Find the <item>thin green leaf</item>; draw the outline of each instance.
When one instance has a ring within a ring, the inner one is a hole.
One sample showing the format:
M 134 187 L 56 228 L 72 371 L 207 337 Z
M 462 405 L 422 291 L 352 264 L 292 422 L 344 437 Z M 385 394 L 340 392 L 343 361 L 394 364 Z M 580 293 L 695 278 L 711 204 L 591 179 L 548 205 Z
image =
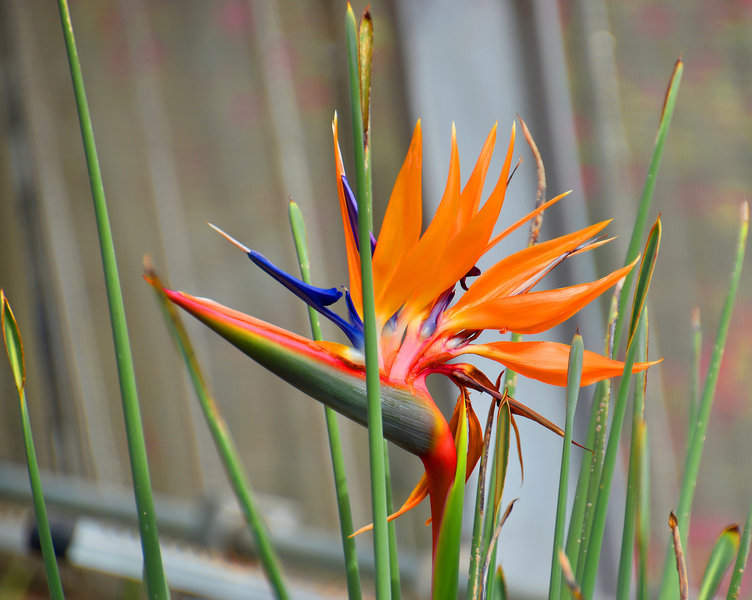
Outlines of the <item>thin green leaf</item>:
M 647 423 L 642 419 L 638 432 L 638 441 L 640 469 L 639 495 L 636 519 L 637 525 L 637 552 L 638 556 L 637 575 L 637 600 L 648 600 L 649 596 L 648 581 L 648 552 L 651 536 L 650 513 L 650 467 Z
M 500 566 L 496 568 L 496 573 L 494 579 L 494 589 L 493 600 L 507 600 L 509 597 L 508 593 L 505 579 L 502 567 Z
M 701 368 L 702 334 L 700 311 L 699 307 L 695 307 L 692 312 L 691 320 L 692 334 L 693 356 L 691 375 L 691 386 L 688 428 L 688 439 L 692 439 L 694 435 L 694 430 L 697 420 L 697 414 L 699 409 L 701 389 Z
M 171 335 L 185 365 L 224 467 L 256 544 L 256 551 L 276 598 L 283 600 L 290 598 L 286 588 L 279 559 L 272 545 L 267 528 L 259 510 L 249 481 L 245 473 L 235 442 L 214 398 L 210 392 L 186 329 L 175 307 L 162 290 L 165 286 L 153 269 L 147 257 L 145 264 L 147 275 L 158 284 L 153 286 Z
M 349 600 L 359 600 L 362 596 L 357 553 L 354 538 L 350 537 L 354 530 L 351 506 L 340 433 L 335 411 L 325 405 L 324 409 L 334 478 L 341 537 L 344 555 Z M 310 263 L 307 242 L 307 237 L 304 219 L 299 207 L 295 202 L 290 201 L 288 213 L 302 280 L 306 283 L 311 284 Z M 322 336 L 319 316 L 316 310 L 308 306 L 309 318 L 313 340 L 321 340 Z
M 635 531 L 640 490 L 642 445 L 644 445 L 644 421 L 643 416 L 646 379 L 646 373 L 642 372 L 636 376 L 633 404 L 633 417 L 624 519 L 617 583 L 617 600 L 627 600 L 630 596 L 630 590 L 633 568 Z M 643 319 L 636 340 L 638 347 L 637 362 L 643 362 L 647 360 L 647 319 Z
M 748 232 L 749 212 L 748 204 L 744 201 L 740 208 L 740 224 L 735 256 L 728 293 L 724 304 L 706 377 L 693 436 L 688 445 L 680 495 L 677 510 L 682 537 L 686 538 L 689 525 L 691 508 L 709 421 L 716 386 L 733 310 L 734 301 L 738 290 L 743 264 Z M 676 576 L 668 567 L 670 563 L 664 562 L 663 578 L 660 593 L 659 600 L 668 600 L 675 595 L 676 585 Z
M 740 529 L 738 525 L 733 525 L 728 527 L 722 532 L 712 550 L 705 569 L 697 600 L 713 600 L 724 575 L 733 561 L 739 549 L 740 543 Z
M 752 504 L 750 504 L 741 540 L 739 549 L 734 566 L 726 600 L 736 600 L 739 596 L 742 578 L 746 567 L 750 551 L 750 545 L 752 541 Z
M 497 416 L 497 426 L 494 457 L 492 466 L 491 481 L 494 491 L 493 506 L 486 510 L 481 543 L 482 552 L 481 556 L 486 557 L 490 549 L 490 558 L 486 559 L 487 564 L 482 567 L 481 573 L 489 571 L 496 563 L 496 549 L 493 545 L 493 537 L 500 524 L 501 512 L 501 503 L 508 466 L 508 461 L 510 441 L 510 432 L 512 425 L 511 411 L 507 402 L 501 402 Z M 492 582 L 481 576 L 481 598 L 493 593 Z M 506 387 L 505 393 L 510 388 Z
M 390 569 L 390 576 L 392 600 L 399 600 L 401 597 L 401 592 L 400 573 L 395 520 L 388 522 L 389 549 Z M 394 513 L 394 508 L 391 485 L 389 453 L 389 447 L 388 442 L 384 439 L 384 457 L 387 503 L 387 510 L 388 514 Z
M 660 215 L 651 229 L 645 249 L 644 256 L 640 269 L 636 286 L 629 332 L 628 345 L 632 343 L 636 329 L 639 316 L 646 302 L 649 285 L 653 275 L 662 233 L 662 228 Z
M 492 400 L 490 404 L 484 433 L 483 452 L 481 456 L 478 476 L 475 507 L 470 552 L 470 563 L 468 577 L 467 599 L 476 600 L 480 597 L 481 559 L 483 548 L 482 532 L 484 517 L 486 510 L 486 476 L 490 444 L 490 439 L 496 402 Z
M 563 549 L 569 474 L 569 466 L 572 442 L 572 435 L 574 424 L 574 415 L 579 395 L 584 349 L 583 338 L 578 332 L 573 338 L 570 350 L 568 368 L 566 395 L 566 412 L 558 494 L 556 513 L 549 593 L 549 600 L 558 600 L 562 590 L 562 571 L 558 553 Z
M 503 526 L 510 515 L 518 499 L 514 499 L 509 503 L 492 535 L 490 544 L 483 564 L 482 575 L 482 583 L 481 588 L 482 592 L 480 600 L 493 600 L 496 592 L 494 578 L 489 576 L 496 562 L 496 554 L 498 546 L 498 540 Z
M 372 508 L 374 531 L 375 584 L 377 599 L 384 600 L 390 598 L 391 590 L 389 539 L 387 521 L 386 478 L 383 447 L 383 427 L 381 406 L 378 347 L 378 336 L 374 304 L 372 257 L 369 251 L 360 252 L 362 286 L 365 358 L 368 405 L 368 429 L 371 476 Z M 368 240 L 372 229 L 372 199 L 370 155 L 366 150 L 360 86 L 360 64 L 357 26 L 352 8 L 348 3 L 345 22 L 348 62 L 350 98 L 358 207 L 358 231 L 360 240 Z
M 589 537 L 587 554 L 583 568 L 581 583 L 584 597 L 589 598 L 593 596 L 606 520 L 608 503 L 614 471 L 619 451 L 619 445 L 632 379 L 632 369 L 634 365 L 639 344 L 635 343 L 632 335 L 627 350 L 623 374 L 620 382 L 607 443 L 600 480 L 597 498 L 594 508 L 592 529 Z M 644 302 L 650 283 L 655 257 L 658 251 L 661 231 L 659 218 L 652 230 L 645 249 L 641 266 L 638 286 L 635 291 L 635 303 L 642 305 L 641 312 L 636 315 L 638 323 L 631 322 L 629 328 L 630 332 L 636 331 L 640 325 L 639 321 L 647 318 L 647 311 Z
M 4 342 L 7 352 L 17 391 L 20 395 L 25 385 L 25 365 L 22 341 L 19 334 L 16 321 L 4 291 L 0 288 L 0 299 L 2 302 L 2 318 Z
M 674 109 L 683 71 L 683 62 L 680 57 L 675 64 L 666 93 L 657 133 L 653 152 L 642 193 L 635 222 L 626 255 L 624 265 L 629 264 L 637 257 L 648 221 L 652 199 L 659 170 L 665 143 Z M 617 353 L 620 346 L 624 320 L 626 316 L 626 309 L 634 275 L 634 270 L 627 275 L 619 300 L 619 315 L 615 331 L 615 346 Z
M 91 119 L 67 1 L 57 0 L 77 107 L 93 200 L 99 238 L 119 379 L 128 447 L 144 560 L 145 583 L 150 600 L 164 600 L 169 598 L 169 590 L 163 568 L 142 424 L 138 400 L 135 376 L 113 241 Z
M 576 490 L 570 520 L 566 546 L 566 552 L 570 567 L 575 571 L 580 563 L 584 565 L 584 559 L 579 559 L 587 554 L 587 544 L 592 523 L 592 508 L 597 496 L 597 490 L 604 453 L 607 427 L 606 427 L 610 397 L 611 381 L 607 379 L 597 383 L 593 397 L 585 447 L 592 449 L 591 455 L 582 454 Z M 618 313 L 618 300 L 622 282 L 618 282 L 612 293 L 604 350 L 606 356 L 613 357 L 613 335 Z M 562 591 L 562 600 L 564 600 L 566 592 Z
M 18 326 L 9 303 L 2 289 L 0 289 L 1 314 L 5 346 L 13 373 L 19 398 L 21 422 L 34 510 L 50 595 L 53 600 L 64 600 L 64 594 L 58 568 L 44 499 L 42 486 L 33 439 L 24 387 L 25 377 L 25 367 L 22 340 L 18 330 Z
M 468 428 L 467 419 L 466 398 L 463 393 L 463 400 L 460 407 L 459 421 L 459 431 L 456 438 L 457 448 L 457 465 L 454 482 L 449 492 L 439 532 L 434 561 L 432 583 L 432 600 L 456 600 L 458 592 L 459 558 L 461 530 L 463 511 L 467 450 Z

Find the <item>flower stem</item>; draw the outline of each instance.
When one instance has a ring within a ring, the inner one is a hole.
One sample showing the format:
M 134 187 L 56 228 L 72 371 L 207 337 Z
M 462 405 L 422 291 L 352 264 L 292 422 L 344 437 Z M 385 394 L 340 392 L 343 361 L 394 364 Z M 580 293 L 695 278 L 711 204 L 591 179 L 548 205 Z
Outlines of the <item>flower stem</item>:
M 351 507 L 340 434 L 335 411 L 325 405 L 324 409 L 334 478 L 341 535 L 345 560 L 345 566 L 349 600 L 359 600 L 362 596 L 359 574 L 359 567 L 354 537 L 350 537 L 354 530 Z M 302 279 L 307 284 L 311 284 L 310 265 L 307 244 L 307 238 L 303 216 L 298 205 L 290 200 L 289 209 L 289 217 Z M 318 313 L 309 305 L 308 310 L 313 340 L 322 340 L 322 333 Z
M 43 494 L 41 479 L 33 439 L 25 391 L 25 367 L 22 343 L 15 318 L 9 303 L 2 290 L 0 290 L 3 335 L 19 398 L 22 429 L 30 483 L 39 539 L 48 582 L 51 600 L 64 600 L 64 594 L 59 572 Z
M 368 415 L 369 449 L 371 476 L 372 512 L 374 527 L 375 584 L 377 600 L 383 600 L 391 598 L 391 586 L 389 562 L 389 540 L 387 522 L 386 474 L 384 461 L 383 430 L 380 391 L 378 346 L 378 334 L 375 315 L 372 258 L 366 242 L 370 236 L 372 228 L 372 201 L 370 149 L 366 148 L 361 98 L 357 25 L 352 8 L 348 2 L 346 14 L 346 37 L 349 69 L 350 97 L 358 206 L 358 227 L 359 239 L 364 241 L 360 251 L 362 287 Z
M 79 118 L 90 181 L 98 232 L 117 363 L 126 432 L 144 559 L 145 582 L 149 598 L 153 600 L 169 598 L 169 591 L 163 568 L 142 425 L 124 307 L 112 236 L 90 114 L 67 1 L 58 0 L 60 15 Z
M 579 395 L 583 360 L 584 345 L 582 336 L 578 333 L 573 337 L 569 356 L 568 373 L 566 393 L 566 413 L 556 514 L 549 593 L 549 600 L 558 600 L 561 594 L 562 574 L 562 569 L 558 554 L 563 551 L 570 461 L 575 411 Z

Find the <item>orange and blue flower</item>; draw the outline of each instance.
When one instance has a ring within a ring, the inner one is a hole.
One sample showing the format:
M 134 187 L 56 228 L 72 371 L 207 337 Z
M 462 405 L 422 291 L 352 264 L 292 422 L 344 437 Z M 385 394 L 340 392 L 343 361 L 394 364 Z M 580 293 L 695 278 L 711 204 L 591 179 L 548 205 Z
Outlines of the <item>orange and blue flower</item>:
M 434 372 L 448 376 L 460 389 L 460 401 L 468 405 L 469 388 L 504 397 L 489 379 L 473 365 L 456 361 L 469 354 L 486 357 L 524 376 L 558 386 L 566 385 L 569 345 L 545 341 L 476 341 L 485 330 L 529 334 L 542 333 L 563 322 L 624 277 L 634 267 L 634 262 L 594 282 L 537 292 L 539 281 L 570 256 L 596 248 L 605 241 L 598 237 L 608 221 L 520 250 L 481 273 L 477 266 L 479 259 L 507 235 L 567 195 L 556 196 L 494 237 L 493 232 L 503 204 L 510 175 L 515 135 L 514 126 L 498 182 L 481 207 L 481 196 L 495 143 L 496 127 L 491 130 L 468 181 L 462 188 L 455 132 L 453 128 L 450 165 L 446 188 L 435 215 L 422 234 L 422 139 L 420 121 L 415 128 L 410 147 L 393 189 L 378 238 L 360 241 L 357 230 L 357 204 L 345 173 L 337 137 L 336 117 L 333 126 L 336 175 L 350 283 L 346 290 L 311 286 L 273 265 L 269 260 L 223 233 L 259 267 L 341 329 L 350 344 L 312 341 L 214 302 L 165 289 L 169 298 L 275 374 L 354 421 L 367 426 L 360 264 L 360 251 L 372 252 L 384 436 L 422 459 L 426 474 L 395 517 L 430 496 L 435 541 L 456 467 L 455 433 L 459 430 L 458 409 L 448 423 L 428 392 L 425 378 Z M 586 350 L 583 361 L 582 386 L 621 374 L 623 363 Z M 478 418 L 469 408 L 468 476 L 481 454 L 483 439 Z M 515 399 L 505 398 L 513 415 L 523 415 L 559 433 L 559 428 Z M 346 318 L 331 309 L 344 296 Z M 651 363 L 635 364 L 634 373 L 646 369 Z

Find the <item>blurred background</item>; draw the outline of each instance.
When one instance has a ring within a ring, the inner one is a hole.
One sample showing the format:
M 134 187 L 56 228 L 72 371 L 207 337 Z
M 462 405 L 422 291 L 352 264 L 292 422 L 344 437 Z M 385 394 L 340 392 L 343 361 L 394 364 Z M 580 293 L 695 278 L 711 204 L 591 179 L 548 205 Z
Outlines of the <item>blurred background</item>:
M 287 223 L 287 198 L 293 196 L 307 218 L 315 282 L 327 286 L 343 284 L 346 276 L 332 156 L 331 119 L 337 110 L 342 124 L 349 122 L 342 1 L 219 0 L 212 2 L 163 0 L 76 0 L 71 7 L 109 204 L 135 360 L 151 468 L 171 583 L 196 597 L 269 597 L 221 466 L 150 289 L 140 277 L 147 252 L 174 287 L 215 300 L 303 334 L 308 330 L 305 308 L 205 225 L 211 221 L 290 272 L 297 271 Z M 657 186 L 651 220 L 662 212 L 664 231 L 651 302 L 651 357 L 664 360 L 648 377 L 648 419 L 652 436 L 655 563 L 662 559 L 685 441 L 692 356 L 691 312 L 698 306 L 704 330 L 703 367 L 707 361 L 728 280 L 741 200 L 750 198 L 752 148 L 752 3 L 742 0 L 720 2 L 511 1 L 375 1 L 371 3 L 375 34 L 372 124 L 375 211 L 378 224 L 418 117 L 423 121 L 425 214 L 441 197 L 447 171 L 451 125 L 456 122 L 464 182 L 492 125 L 498 120 L 501 147 L 517 114 L 526 119 L 546 163 L 549 197 L 571 188 L 575 193 L 545 215 L 543 239 L 613 216 L 608 233 L 621 236 L 593 257 L 580 257 L 559 274 L 561 282 L 590 280 L 621 265 L 653 145 L 663 97 L 675 60 L 682 54 L 686 68 Z M 134 513 L 118 387 L 89 186 L 58 16 L 53 4 L 36 0 L 4 0 L 0 13 L 0 281 L 14 308 L 24 339 L 32 423 L 50 507 L 76 550 L 65 573 L 69 597 L 140 598 L 138 548 L 132 554 Z M 298 598 L 346 596 L 322 407 L 275 379 L 213 334 L 188 323 L 220 407 L 231 427 Z M 744 457 L 749 456 L 752 283 L 743 278 L 707 440 L 688 545 L 691 566 L 700 570 L 721 527 L 744 519 L 752 488 Z M 527 477 L 522 487 L 513 461 L 507 495 L 522 498 L 501 536 L 501 557 L 513 598 L 542 597 L 547 587 L 560 439 L 527 425 L 521 429 Z M 5 360 L 0 362 L 0 597 L 46 597 L 40 563 L 25 554 L 28 495 L 16 396 Z M 405 591 L 419 597 L 427 595 L 430 538 L 425 507 L 397 521 Z M 366 432 L 341 420 L 356 524 L 370 521 Z M 534 205 L 535 164 L 521 138 L 515 153 L 525 159 L 508 194 L 499 227 L 510 223 Z M 603 348 L 603 306 L 593 305 L 577 323 L 566 322 L 549 339 L 569 340 L 578 326 L 591 350 Z M 561 423 L 563 393 L 523 381 L 517 398 Z M 395 503 L 401 503 L 421 474 L 420 462 L 395 448 L 391 454 Z M 605 598 L 616 569 L 607 538 L 601 580 Z M 368 533 L 359 542 L 366 574 L 371 543 Z M 454 399 L 438 381 L 435 390 L 449 411 Z M 500 250 L 503 254 L 525 245 L 525 231 Z M 341 136 L 346 165 L 351 165 L 347 126 Z M 612 527 L 618 537 L 622 516 L 615 502 Z M 501 166 L 497 155 L 488 175 L 492 186 Z

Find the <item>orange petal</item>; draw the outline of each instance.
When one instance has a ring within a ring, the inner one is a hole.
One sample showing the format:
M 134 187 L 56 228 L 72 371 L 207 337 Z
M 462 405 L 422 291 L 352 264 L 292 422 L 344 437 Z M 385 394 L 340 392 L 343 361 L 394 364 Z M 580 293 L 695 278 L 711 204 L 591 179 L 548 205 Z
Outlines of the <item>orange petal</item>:
M 512 295 L 540 272 L 548 267 L 552 261 L 569 252 L 605 228 L 609 221 L 604 221 L 570 234 L 529 247 L 505 258 L 479 276 L 448 314 L 467 306 L 481 302 L 491 296 L 501 297 Z
M 597 281 L 548 291 L 530 292 L 507 297 L 496 298 L 447 314 L 438 327 L 446 332 L 468 329 L 472 330 L 495 329 L 526 334 L 540 333 L 557 325 L 569 318 L 627 274 L 636 265 L 636 261 Z
M 452 132 L 452 147 L 449 172 L 445 193 L 433 219 L 420 239 L 394 270 L 391 278 L 379 287 L 376 297 L 376 306 L 381 320 L 388 319 L 401 307 L 414 291 L 431 275 L 439 261 L 441 251 L 453 228 L 457 217 L 457 210 L 459 201 L 460 181 L 459 158 L 456 143 L 456 134 L 454 126 Z
M 483 254 L 499 215 L 503 202 L 512 159 L 515 135 L 515 129 L 513 126 L 505 162 L 495 189 L 484 205 L 448 244 L 446 237 L 436 242 L 434 249 L 440 260 L 433 262 L 438 266 L 430 271 L 424 271 L 421 286 L 416 286 L 414 295 L 407 303 L 412 314 L 416 314 L 423 310 L 445 290 L 461 279 L 476 263 Z
M 349 220 L 345 195 L 342 181 L 342 177 L 345 173 L 338 140 L 337 117 L 336 113 L 332 124 L 338 195 L 343 224 L 349 277 L 350 294 L 354 305 L 362 316 L 362 293 L 360 267 L 360 257 Z
M 557 386 L 566 386 L 570 346 L 565 344 L 541 341 L 515 342 L 507 341 L 470 345 L 460 349 L 457 354 L 476 354 L 496 361 L 524 376 Z M 623 374 L 624 362 L 610 359 L 597 353 L 584 350 L 581 385 L 586 386 L 601 380 Z M 657 362 L 635 363 L 632 372 L 636 373 L 644 370 Z
M 402 260 L 418 241 L 422 226 L 421 179 L 422 144 L 421 124 L 419 120 L 415 127 L 410 147 L 394 186 L 380 232 L 373 258 L 374 281 L 376 297 L 380 296 L 381 289 L 386 285 Z M 392 312 L 384 318 L 391 316 Z
M 493 152 L 496 136 L 497 124 L 495 124 L 491 130 L 481 151 L 473 171 L 461 194 L 455 227 L 451 234 L 455 235 L 462 227 L 468 223 L 472 216 L 477 212 L 487 172 Z
M 571 193 L 571 191 L 567 191 L 547 201 L 540 206 L 521 218 L 502 232 L 493 238 L 487 245 L 486 252 L 522 225 L 528 222 L 551 206 Z
M 428 496 L 428 484 L 426 475 L 424 474 L 405 502 L 402 507 L 387 517 L 387 521 L 391 521 L 411 510 L 421 503 Z M 355 531 L 350 537 L 353 537 L 365 532 L 373 529 L 373 524 L 371 523 Z

